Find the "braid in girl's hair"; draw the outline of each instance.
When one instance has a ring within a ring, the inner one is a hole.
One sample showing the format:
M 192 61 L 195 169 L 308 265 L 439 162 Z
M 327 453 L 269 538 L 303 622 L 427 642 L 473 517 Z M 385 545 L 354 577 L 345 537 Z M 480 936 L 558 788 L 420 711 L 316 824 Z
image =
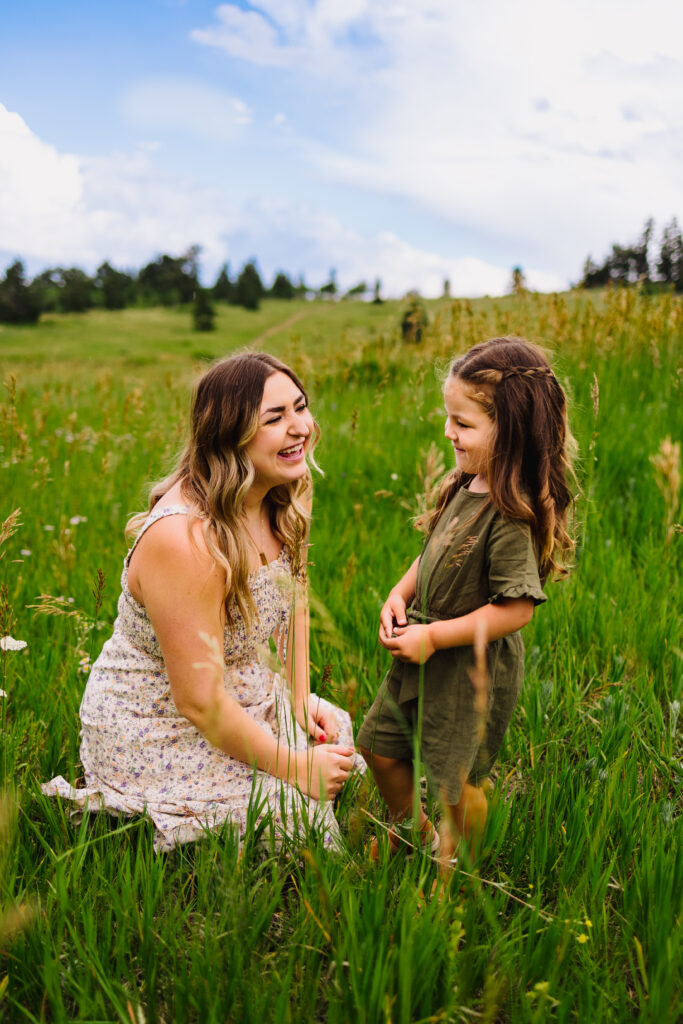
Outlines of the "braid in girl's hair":
M 568 571 L 565 562 L 573 550 L 574 542 L 568 531 L 568 518 L 573 499 L 568 483 L 573 477 L 571 458 L 574 442 L 568 427 L 565 394 L 541 350 L 520 338 L 504 337 L 481 343 L 453 363 L 449 373 L 471 388 L 471 398 L 480 403 L 497 428 L 486 472 L 491 502 L 506 516 L 529 524 L 537 547 L 541 576 L 565 576 Z M 431 532 L 446 506 L 458 490 L 473 478 L 455 469 L 444 479 L 434 510 L 417 523 Z

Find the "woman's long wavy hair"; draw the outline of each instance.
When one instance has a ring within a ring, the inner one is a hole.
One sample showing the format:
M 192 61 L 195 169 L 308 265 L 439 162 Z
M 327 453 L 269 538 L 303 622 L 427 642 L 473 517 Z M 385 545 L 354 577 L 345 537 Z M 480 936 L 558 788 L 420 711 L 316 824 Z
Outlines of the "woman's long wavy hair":
M 196 383 L 191 409 L 190 437 L 174 471 L 151 488 L 148 511 L 133 516 L 126 525 L 126 534 L 130 537 L 140 529 L 150 512 L 169 489 L 179 482 L 183 496 L 192 510 L 188 520 L 188 531 L 197 518 L 202 519 L 202 531 L 208 551 L 225 575 L 224 605 L 227 627 L 233 630 L 238 613 L 250 631 L 256 618 L 256 610 L 249 588 L 249 542 L 241 519 L 245 498 L 255 478 L 255 471 L 247 450 L 258 429 L 261 405 L 266 379 L 277 372 L 285 373 L 307 398 L 303 385 L 291 369 L 269 354 L 246 352 L 225 358 L 212 365 Z M 290 551 L 295 574 L 301 575 L 302 553 L 308 534 L 310 515 L 305 502 L 313 490 L 309 468 L 299 480 L 272 488 L 267 496 L 270 525 L 275 535 Z M 320 435 L 316 422 L 307 458 L 315 465 L 312 450 Z
M 495 431 L 488 455 L 486 473 L 491 502 L 506 517 L 529 524 L 536 545 L 541 578 L 562 577 L 568 574 L 567 561 L 575 547 L 569 528 L 569 516 L 574 498 L 569 485 L 574 479 L 572 465 L 575 443 L 568 426 L 566 396 L 541 349 L 520 338 L 502 337 L 480 343 L 452 364 L 449 374 L 467 387 L 470 398 L 477 402 L 494 423 Z M 434 508 L 418 523 L 431 533 L 446 506 L 460 488 L 467 485 L 474 477 L 456 469 L 447 475 L 442 484 Z

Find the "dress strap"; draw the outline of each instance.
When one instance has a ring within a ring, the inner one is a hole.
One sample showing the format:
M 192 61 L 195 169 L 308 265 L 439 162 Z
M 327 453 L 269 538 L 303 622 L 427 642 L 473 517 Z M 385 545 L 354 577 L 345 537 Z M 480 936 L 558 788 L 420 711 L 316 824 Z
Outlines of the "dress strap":
M 154 507 L 142 526 L 125 558 L 125 566 L 128 567 L 130 559 L 138 543 L 143 535 L 154 522 L 171 515 L 186 515 L 190 513 L 190 509 L 187 505 L 175 504 L 162 507 L 158 505 Z

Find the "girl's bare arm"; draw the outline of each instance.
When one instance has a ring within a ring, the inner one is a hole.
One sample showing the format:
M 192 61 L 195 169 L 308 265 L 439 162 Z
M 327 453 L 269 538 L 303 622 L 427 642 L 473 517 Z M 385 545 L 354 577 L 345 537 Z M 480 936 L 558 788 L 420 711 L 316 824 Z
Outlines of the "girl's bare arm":
M 392 589 L 380 613 L 379 641 L 383 646 L 388 647 L 387 641 L 391 638 L 395 623 L 401 626 L 407 625 L 406 608 L 415 595 L 418 561 L 417 557 L 404 575 Z
M 420 664 L 426 662 L 436 650 L 474 644 L 475 640 L 494 641 L 520 629 L 530 621 L 533 614 L 534 603 L 531 598 L 506 599 L 483 606 L 466 615 L 446 620 L 394 628 L 394 634 L 384 645 L 397 659 Z

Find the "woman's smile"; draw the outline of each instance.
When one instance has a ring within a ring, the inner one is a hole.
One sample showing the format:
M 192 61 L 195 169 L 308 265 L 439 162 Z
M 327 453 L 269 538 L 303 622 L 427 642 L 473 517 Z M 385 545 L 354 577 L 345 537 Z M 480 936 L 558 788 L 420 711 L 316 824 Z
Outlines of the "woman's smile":
M 282 450 L 278 453 L 279 457 L 290 463 L 295 462 L 304 457 L 305 453 L 304 443 L 302 442 L 297 443 L 297 444 Z
M 264 387 L 258 430 L 247 449 L 253 465 L 258 486 L 271 487 L 296 480 L 306 473 L 306 453 L 313 435 L 314 423 L 303 393 L 285 373 L 277 372 L 267 378 Z

